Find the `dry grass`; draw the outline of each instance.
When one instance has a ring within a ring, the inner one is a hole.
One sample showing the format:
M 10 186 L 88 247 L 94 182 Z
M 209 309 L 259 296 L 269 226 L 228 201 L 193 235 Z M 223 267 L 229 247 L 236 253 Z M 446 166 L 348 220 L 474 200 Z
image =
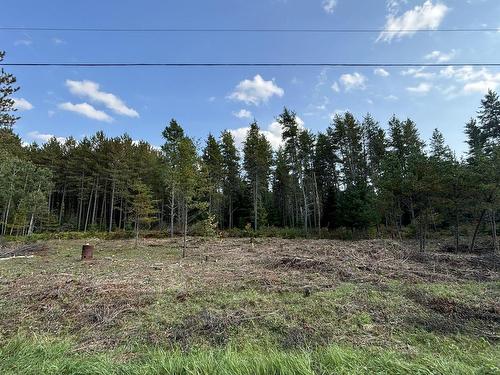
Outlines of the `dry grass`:
M 194 345 L 224 346 L 230 343 L 237 345 L 249 342 L 260 343 L 266 342 L 286 348 L 299 348 L 312 345 L 325 345 L 335 342 L 380 346 L 408 350 L 408 343 L 401 338 L 408 332 L 425 331 L 441 335 L 464 334 L 497 342 L 500 325 L 500 258 L 490 254 L 456 254 L 433 252 L 422 254 L 412 250 L 413 245 L 381 240 L 351 242 L 319 240 L 258 239 L 253 245 L 246 239 L 213 239 L 191 238 L 187 258 L 180 259 L 180 240 L 145 240 L 134 250 L 132 241 L 89 241 L 96 246 L 95 261 L 80 262 L 81 241 L 49 241 L 49 253 L 32 258 L 11 259 L 0 263 L 0 338 L 8 339 L 21 332 L 73 337 L 78 343 L 77 350 L 101 350 L 136 344 L 188 348 Z

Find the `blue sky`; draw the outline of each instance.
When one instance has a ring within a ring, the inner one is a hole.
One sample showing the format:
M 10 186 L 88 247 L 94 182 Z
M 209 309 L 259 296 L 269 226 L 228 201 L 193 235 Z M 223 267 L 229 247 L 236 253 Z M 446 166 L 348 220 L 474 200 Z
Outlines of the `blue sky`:
M 500 68 L 429 68 L 425 69 L 321 68 L 55 68 L 8 68 L 16 76 L 22 88 L 16 95 L 22 118 L 15 128 L 26 142 L 41 142 L 50 135 L 80 138 L 100 130 L 112 136 L 127 132 L 134 139 L 142 139 L 161 146 L 161 131 L 171 118 L 176 118 L 191 136 L 202 139 L 210 132 L 217 134 L 224 129 L 231 129 L 240 141 L 248 124 L 255 117 L 275 147 L 279 142 L 279 129 L 273 122 L 284 106 L 294 109 L 306 127 L 316 132 L 326 129 L 333 114 L 350 109 L 358 118 L 369 112 L 385 127 L 390 115 L 414 118 L 423 137 L 427 140 L 436 126 L 444 133 L 449 144 L 460 153 L 465 149 L 463 127 L 466 121 L 475 114 L 482 96 L 488 88 L 500 88 Z M 416 62 L 500 62 L 500 32 L 476 33 L 423 33 L 399 35 L 357 34 L 217 34 L 189 33 L 185 34 L 37 32 L 0 31 L 0 49 L 7 51 L 7 62 Z M 151 1 L 81 1 L 53 0 L 49 2 L 17 0 L 2 4 L 3 26 L 47 27 L 158 28 L 397 28 L 425 29 L 442 28 L 500 27 L 500 2 L 495 0 L 271 0 Z

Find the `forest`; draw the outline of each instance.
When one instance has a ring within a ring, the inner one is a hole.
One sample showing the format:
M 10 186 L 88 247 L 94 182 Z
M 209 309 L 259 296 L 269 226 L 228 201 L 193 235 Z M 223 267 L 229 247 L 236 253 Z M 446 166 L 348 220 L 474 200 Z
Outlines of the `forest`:
M 477 236 L 485 234 L 491 238 L 491 248 L 498 251 L 497 233 L 500 175 L 500 100 L 496 92 L 490 91 L 478 105 L 477 116 L 464 123 L 464 135 L 468 147 L 466 155 L 458 155 L 447 145 L 442 133 L 436 128 L 430 140 L 423 140 L 414 121 L 393 116 L 385 126 L 368 114 L 361 119 L 348 112 L 336 115 L 324 131 L 314 134 L 300 125 L 295 112 L 286 107 L 276 118 L 282 129 L 282 145 L 274 151 L 256 121 L 252 122 L 241 150 L 237 147 L 230 131 L 209 135 L 204 141 L 186 135 L 180 120 L 171 119 L 163 129 L 161 149 L 144 142 L 133 140 L 130 136 L 108 137 L 102 132 L 78 140 L 71 137 L 63 141 L 53 138 L 43 144 L 25 144 L 15 132 L 14 126 L 18 118 L 11 95 L 19 89 L 15 77 L 2 69 L 0 83 L 0 235 L 19 236 L 50 232 L 118 232 L 139 234 L 140 230 L 156 231 L 173 236 L 180 233 L 208 235 L 223 232 L 234 235 L 291 232 L 301 236 L 332 238 L 367 238 L 371 237 L 416 238 L 424 251 L 429 235 L 452 235 L 454 250 L 475 250 Z

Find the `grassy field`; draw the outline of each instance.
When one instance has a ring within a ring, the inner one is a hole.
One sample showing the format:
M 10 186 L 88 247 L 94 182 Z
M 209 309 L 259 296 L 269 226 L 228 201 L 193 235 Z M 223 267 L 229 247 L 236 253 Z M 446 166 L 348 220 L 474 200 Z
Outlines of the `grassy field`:
M 83 263 L 79 259 L 83 240 L 55 240 L 47 242 L 48 252 L 26 258 L 0 259 L 0 374 L 374 374 L 500 374 L 500 258 L 491 254 L 473 255 L 438 252 L 439 244 L 434 244 L 434 250 L 423 254 L 417 252 L 411 243 L 378 240 L 356 241 L 258 239 L 253 245 L 246 239 L 211 239 L 191 238 L 186 259 L 182 259 L 179 239 L 145 239 L 136 250 L 130 240 L 105 241 L 89 239 L 96 247 L 95 260 Z

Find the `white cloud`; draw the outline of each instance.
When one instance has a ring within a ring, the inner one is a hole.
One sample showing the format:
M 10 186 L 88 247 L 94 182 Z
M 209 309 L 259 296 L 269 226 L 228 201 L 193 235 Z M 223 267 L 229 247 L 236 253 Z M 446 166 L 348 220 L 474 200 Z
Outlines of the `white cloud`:
M 339 91 L 340 93 L 340 88 L 337 82 L 334 82 L 332 86 L 331 87 L 333 91 L 338 93 Z
M 323 0 L 322 5 L 325 12 L 331 14 L 333 13 L 337 4 L 337 0 Z
M 420 83 L 418 86 L 414 87 L 408 87 L 407 90 L 408 91 L 411 93 L 424 94 L 428 93 L 432 88 L 432 85 L 428 83 Z
M 386 77 L 390 76 L 390 73 L 384 69 L 382 68 L 378 68 L 374 70 L 374 74 L 381 77 Z
M 80 81 L 66 80 L 66 85 L 69 89 L 71 93 L 82 97 L 86 97 L 95 102 L 105 105 L 107 108 L 120 115 L 131 117 L 140 117 L 137 111 L 126 106 L 122 100 L 113 94 L 101 91 L 99 84 L 88 80 Z
M 456 56 L 457 52 L 457 51 L 453 49 L 449 53 L 445 53 L 437 50 L 433 51 L 425 56 L 426 61 L 427 60 L 432 60 L 441 63 L 447 62 L 451 60 Z
M 229 95 L 229 98 L 235 100 L 243 102 L 247 104 L 259 105 L 260 103 L 267 102 L 271 97 L 275 96 L 282 97 L 284 94 L 284 90 L 275 84 L 274 80 L 266 81 L 260 75 L 256 75 L 251 81 L 247 79 L 240 82 L 236 87 L 234 92 Z
M 229 130 L 232 135 L 234 138 L 236 147 L 241 150 L 243 146 L 243 142 L 245 141 L 249 127 L 240 127 L 242 128 L 232 129 Z
M 402 3 L 407 3 L 408 0 L 387 0 L 386 2 L 387 10 L 388 10 L 390 14 L 395 14 L 400 11 L 399 10 Z
M 23 98 L 13 98 L 14 102 L 15 102 L 14 107 L 19 110 L 22 111 L 28 111 L 33 109 L 34 107 L 30 102 Z
M 433 79 L 436 75 L 437 74 L 431 72 L 427 72 L 424 67 L 422 67 L 417 69 L 415 68 L 410 68 L 401 72 L 401 75 L 406 76 L 412 76 L 413 78 L 420 79 L 424 79 L 428 80 Z
M 281 125 L 276 121 L 268 125 L 267 129 L 262 129 L 261 132 L 266 138 L 270 143 L 273 149 L 276 150 L 279 148 L 282 143 L 282 132 Z M 234 137 L 236 146 L 241 150 L 249 129 L 249 127 L 242 127 L 235 129 L 229 130 Z M 304 129 L 304 122 L 301 118 L 297 116 L 296 119 L 299 128 Z
M 63 110 L 77 113 L 89 118 L 100 121 L 107 122 L 112 122 L 113 118 L 106 113 L 102 111 L 96 109 L 91 105 L 87 103 L 74 104 L 69 102 L 64 103 L 60 103 L 58 107 Z
M 29 138 L 35 141 L 40 141 L 44 143 L 55 137 L 57 141 L 60 143 L 64 143 L 67 139 L 63 137 L 56 137 L 54 135 L 50 134 L 44 134 L 37 131 L 32 131 L 27 134 Z
M 339 116 L 344 116 L 345 114 L 345 113 L 349 112 L 349 109 L 336 109 L 332 114 L 331 112 L 329 116 L 331 121 L 332 120 L 336 117 Z
M 55 37 L 53 38 L 52 39 L 53 44 L 58 45 L 62 45 L 67 43 L 62 39 Z
M 19 39 L 21 40 L 16 40 L 14 43 L 15 46 L 29 46 L 33 44 L 32 40 L 28 39 Z
M 471 66 L 468 66 L 457 68 L 449 66 L 448 67 L 440 71 L 440 78 L 453 80 L 462 84 L 463 86 L 462 91 L 461 89 L 462 94 L 479 93 L 486 93 L 489 89 L 496 90 L 500 85 L 500 73 L 493 73 L 485 68 L 477 69 Z
M 233 115 L 238 118 L 243 119 L 243 118 L 247 118 L 247 119 L 252 117 L 252 113 L 249 111 L 245 109 L 241 109 L 241 110 L 237 112 L 233 112 Z
M 330 99 L 326 96 L 323 96 L 322 101 L 322 102 L 315 107 L 320 110 L 325 110 L 327 105 L 330 103 Z
M 435 5 L 432 0 L 426 0 L 422 5 L 416 6 L 412 9 L 399 16 L 395 14 L 389 14 L 384 28 L 385 30 L 389 30 L 390 32 L 381 32 L 377 40 L 377 41 L 381 40 L 387 42 L 391 42 L 394 38 L 399 39 L 405 36 L 410 36 L 414 34 L 416 30 L 429 29 L 437 29 L 450 9 L 445 4 L 438 2 Z M 408 31 L 401 31 L 403 30 L 410 30 Z
M 465 84 L 465 85 L 463 89 L 465 93 L 472 93 L 476 92 L 481 93 L 485 93 L 489 91 L 487 90 L 496 90 L 497 86 L 499 86 L 500 82 L 500 81 L 490 80 L 482 80 L 478 81 L 472 82 Z
M 384 99 L 388 101 L 396 101 L 400 99 L 396 96 L 392 94 L 387 96 Z
M 356 72 L 352 74 L 343 74 L 340 78 L 341 83 L 345 86 L 345 88 L 347 91 L 355 89 L 359 89 L 364 90 L 366 87 L 366 77 L 361 74 L 357 72 Z

